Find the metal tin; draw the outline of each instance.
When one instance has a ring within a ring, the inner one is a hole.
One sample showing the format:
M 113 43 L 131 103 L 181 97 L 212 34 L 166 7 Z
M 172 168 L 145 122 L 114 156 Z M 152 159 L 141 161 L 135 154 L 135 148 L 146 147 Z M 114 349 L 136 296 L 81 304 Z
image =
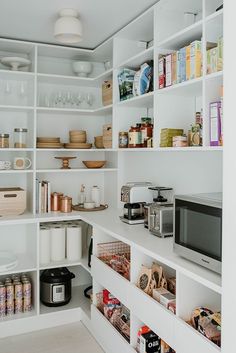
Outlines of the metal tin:
M 15 314 L 20 313 L 23 311 L 23 287 L 22 283 L 18 281 L 19 282 L 16 282 L 14 287 L 15 301 L 15 311 L 14 309 Z
M 32 289 L 30 281 L 26 280 L 24 281 L 23 282 L 23 312 L 27 312 L 31 311 L 32 307 L 31 297 L 31 293 Z
M 63 193 L 61 193 L 55 192 L 51 194 L 51 211 L 60 211 L 61 205 L 61 200 L 63 196 Z
M 5 316 L 6 314 L 6 288 L 5 286 L 1 281 L 0 286 L 0 318 Z
M 128 132 L 121 131 L 120 133 L 119 131 L 119 148 L 127 148 L 128 146 Z
M 6 287 L 6 312 L 7 316 L 13 315 L 14 313 L 14 288 L 13 284 L 7 284 Z
M 5 134 L 4 133 L 0 134 L 0 148 L 9 148 L 9 134 Z
M 63 196 L 61 199 L 61 206 L 60 211 L 64 213 L 67 213 L 72 212 L 72 198 L 67 196 Z

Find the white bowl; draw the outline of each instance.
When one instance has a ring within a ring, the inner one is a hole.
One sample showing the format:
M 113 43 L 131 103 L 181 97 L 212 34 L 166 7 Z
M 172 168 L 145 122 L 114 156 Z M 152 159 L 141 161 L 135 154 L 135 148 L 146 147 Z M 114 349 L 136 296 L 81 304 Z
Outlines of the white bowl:
M 73 71 L 80 77 L 86 77 L 92 72 L 93 66 L 91 62 L 77 61 L 75 62 L 73 62 Z
M 95 202 L 84 202 L 84 208 L 87 209 L 93 209 L 95 206 Z

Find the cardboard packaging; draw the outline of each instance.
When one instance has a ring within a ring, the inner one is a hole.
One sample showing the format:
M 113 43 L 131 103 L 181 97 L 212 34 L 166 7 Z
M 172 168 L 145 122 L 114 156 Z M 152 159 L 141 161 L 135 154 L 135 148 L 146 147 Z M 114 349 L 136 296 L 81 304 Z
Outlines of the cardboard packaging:
M 108 81 L 104 81 L 104 83 L 102 85 L 102 101 L 104 106 L 106 106 L 112 104 L 112 91 L 113 93 L 112 84 L 112 80 L 106 80 Z
M 202 45 L 201 41 L 196 40 L 190 44 L 191 48 L 190 49 L 190 79 L 192 79 L 197 78 L 202 76 Z
M 161 339 L 152 331 L 145 333 L 140 336 L 140 353 L 160 353 L 161 351 Z
M 221 135 L 221 102 L 219 101 L 215 102 L 210 103 L 210 146 L 218 146 L 220 145 Z
M 173 85 L 177 83 L 177 52 L 173 52 L 175 53 L 172 53 L 172 83 Z
M 14 187 L 16 188 L 0 188 L 0 216 L 18 215 L 23 214 L 26 209 L 26 191 L 18 187 Z
M 166 54 L 166 62 L 165 60 L 166 64 L 165 66 L 166 76 L 166 87 L 171 86 L 172 84 L 172 54 L 168 54 L 167 56 Z
M 186 48 L 186 80 L 190 80 L 190 59 L 191 49 L 191 45 L 188 45 Z
M 177 59 L 176 66 L 176 70 L 177 82 L 175 83 L 179 83 L 181 82 L 181 78 L 180 65 L 180 52 L 179 49 L 176 53 L 176 61 Z
M 154 299 L 159 302 L 160 302 L 160 299 L 162 294 L 166 294 L 170 292 L 166 289 L 161 287 L 159 288 L 157 288 L 153 289 L 152 295 L 153 299 Z
M 186 47 L 180 49 L 180 83 L 186 81 Z
M 159 58 L 158 68 L 159 78 L 159 89 L 161 89 L 165 87 L 165 58 L 164 56 Z

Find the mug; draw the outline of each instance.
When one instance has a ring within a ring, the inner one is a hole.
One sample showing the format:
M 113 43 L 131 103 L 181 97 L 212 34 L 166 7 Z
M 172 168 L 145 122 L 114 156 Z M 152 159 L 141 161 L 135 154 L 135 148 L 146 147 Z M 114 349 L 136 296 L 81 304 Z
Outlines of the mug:
M 29 158 L 19 157 L 15 157 L 14 159 L 13 168 L 16 169 L 21 170 L 25 169 L 29 169 L 31 167 L 32 163 L 30 159 Z

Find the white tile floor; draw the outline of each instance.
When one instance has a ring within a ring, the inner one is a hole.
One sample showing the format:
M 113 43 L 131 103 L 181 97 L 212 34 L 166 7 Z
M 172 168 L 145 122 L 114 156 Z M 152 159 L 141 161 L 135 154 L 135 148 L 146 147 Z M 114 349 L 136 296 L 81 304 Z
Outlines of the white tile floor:
M 3 353 L 104 353 L 104 352 L 81 322 L 74 324 L 66 325 L 54 328 L 42 330 L 27 334 L 5 338 L 0 340 L 0 352 Z

